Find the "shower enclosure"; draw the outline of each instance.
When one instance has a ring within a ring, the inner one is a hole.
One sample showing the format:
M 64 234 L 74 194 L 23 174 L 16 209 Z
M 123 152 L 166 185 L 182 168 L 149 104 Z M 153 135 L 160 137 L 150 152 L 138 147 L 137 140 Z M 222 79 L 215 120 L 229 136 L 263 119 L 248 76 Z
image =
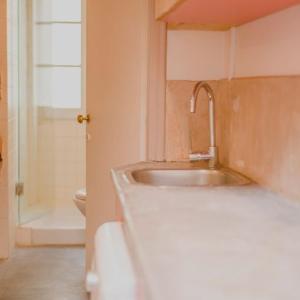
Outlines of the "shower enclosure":
M 84 113 L 85 109 L 83 77 L 82 33 L 84 4 L 79 0 L 16 0 L 18 7 L 18 47 L 19 105 L 19 182 L 17 186 L 17 191 L 19 195 L 18 204 L 18 215 L 19 225 L 17 233 L 17 243 L 22 244 L 80 244 L 84 242 L 84 235 L 85 221 L 75 206 L 72 200 L 75 193 L 78 189 L 85 187 L 85 126 L 76 122 L 77 114 Z

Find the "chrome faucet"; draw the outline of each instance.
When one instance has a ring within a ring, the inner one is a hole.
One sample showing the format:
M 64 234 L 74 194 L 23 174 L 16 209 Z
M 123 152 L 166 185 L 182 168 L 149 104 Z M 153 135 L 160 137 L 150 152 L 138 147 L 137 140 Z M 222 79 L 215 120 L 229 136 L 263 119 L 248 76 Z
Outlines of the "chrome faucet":
M 209 124 L 210 144 L 208 152 L 192 153 L 189 155 L 189 160 L 192 161 L 209 160 L 209 168 L 214 169 L 218 166 L 218 150 L 216 146 L 215 122 L 215 110 L 214 108 L 215 104 L 215 100 L 213 91 L 209 84 L 205 82 L 201 81 L 195 85 L 192 96 L 190 102 L 190 112 L 195 114 L 196 110 L 196 104 L 199 93 L 202 88 L 206 91 L 208 97 L 209 103 Z

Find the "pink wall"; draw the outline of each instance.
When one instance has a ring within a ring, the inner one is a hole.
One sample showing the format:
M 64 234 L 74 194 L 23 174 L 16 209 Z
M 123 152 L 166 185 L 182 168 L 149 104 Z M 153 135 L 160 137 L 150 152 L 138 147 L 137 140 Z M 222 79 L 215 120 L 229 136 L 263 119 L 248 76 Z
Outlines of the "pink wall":
M 300 74 L 300 41 L 299 37 L 300 19 L 300 4 L 290 8 L 241 26 L 237 27 L 230 31 L 221 31 L 217 32 L 211 31 L 185 30 L 168 30 L 168 47 L 167 58 L 168 56 L 167 77 L 170 80 L 212 80 L 236 77 L 265 76 L 294 75 Z
M 203 80 L 222 79 L 227 76 L 227 69 L 229 33 L 225 31 L 209 31 L 187 30 L 182 30 L 176 31 L 169 30 L 167 40 L 168 53 L 167 54 L 167 80 Z
M 211 83 L 216 93 L 217 105 L 217 136 L 222 161 L 226 165 L 250 177 L 262 185 L 296 199 L 300 200 L 299 175 L 299 155 L 300 147 L 299 140 L 300 108 L 299 104 L 300 90 L 300 55 L 300 5 L 298 5 L 239 27 L 232 31 L 233 38 L 228 46 L 228 70 L 232 69 L 233 81 L 224 80 Z M 195 82 L 184 82 L 188 74 L 197 73 L 198 67 L 193 63 L 194 59 L 189 55 L 191 50 L 187 46 L 179 61 L 172 60 L 173 64 L 177 63 L 191 68 L 188 72 L 182 69 L 178 77 L 181 81 L 168 81 L 167 98 L 167 159 L 182 159 L 187 158 L 189 142 L 187 133 L 191 130 L 198 150 L 205 149 L 208 145 L 202 133 L 206 134 L 207 129 L 202 130 L 207 124 L 207 110 L 198 111 L 198 121 L 188 114 L 188 100 Z M 204 68 L 195 80 L 212 79 L 210 70 Z M 207 50 L 205 56 L 198 55 L 203 59 L 211 61 L 214 48 Z M 206 39 L 199 33 L 198 48 L 192 51 L 201 53 L 201 42 L 205 43 Z M 183 48 L 178 38 L 172 49 L 168 48 L 168 53 Z M 188 35 L 191 33 L 174 31 L 172 35 Z M 219 79 L 216 72 L 214 79 Z M 198 32 L 193 32 L 196 38 Z M 223 55 L 223 49 L 219 52 Z
M 0 165 L 0 257 L 5 258 L 10 255 L 14 247 L 15 238 L 16 210 L 16 205 L 15 186 L 17 179 L 17 98 L 17 89 L 15 89 L 15 85 L 18 80 L 16 69 L 17 65 L 11 63 L 15 61 L 17 52 L 16 35 L 12 34 L 16 28 L 16 20 L 15 15 L 17 12 L 16 1 L 10 1 L 6 6 L 6 0 L 0 0 L 0 65 L 1 83 L 0 114 L 0 138 L 2 141 L 2 147 L 3 161 Z M 7 67 L 7 61 L 11 67 L 8 71 Z M 7 31 L 10 33 L 7 37 Z
M 221 163 L 249 177 L 259 184 L 267 188 L 296 200 L 300 202 L 300 188 L 299 184 L 300 170 L 300 161 L 299 157 L 300 147 L 300 76 L 277 76 L 275 77 L 258 77 L 243 79 L 213 81 L 209 82 L 215 92 L 216 102 L 216 133 Z M 167 85 L 166 138 L 167 160 L 186 160 L 190 151 L 202 151 L 208 149 L 208 108 L 207 101 L 203 101 L 195 114 L 189 114 L 189 101 L 195 82 L 191 81 L 169 81 Z M 206 97 L 203 91 L 200 95 L 202 101 Z M 190 135 L 191 133 L 192 149 L 190 149 Z
M 237 28 L 236 61 L 235 77 L 263 76 L 276 75 L 296 75 L 300 74 L 300 30 L 300 4 L 288 9 L 244 25 Z
M 6 22 L 7 18 L 6 13 L 6 0 L 1 0 L 0 3 L 0 65 L 1 83 L 0 90 L 1 94 L 0 103 L 0 139 L 3 162 L 0 162 L 0 258 L 4 258 L 8 257 L 9 253 L 9 216 L 8 193 L 8 117 L 7 113 L 8 109 L 7 96 L 7 67 L 6 63 L 7 59 L 7 52 L 6 47 L 7 43 L 6 36 Z

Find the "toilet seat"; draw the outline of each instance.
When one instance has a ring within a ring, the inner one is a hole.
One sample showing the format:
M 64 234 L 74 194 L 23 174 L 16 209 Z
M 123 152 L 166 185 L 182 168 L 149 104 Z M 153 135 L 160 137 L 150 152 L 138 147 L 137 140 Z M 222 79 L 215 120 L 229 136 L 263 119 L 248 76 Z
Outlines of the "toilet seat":
M 87 196 L 86 189 L 82 189 L 78 190 L 75 194 L 75 198 L 79 200 L 86 201 Z
M 75 194 L 73 200 L 75 204 L 81 213 L 85 216 L 86 210 L 86 208 L 85 210 L 87 196 L 86 189 L 79 189 Z

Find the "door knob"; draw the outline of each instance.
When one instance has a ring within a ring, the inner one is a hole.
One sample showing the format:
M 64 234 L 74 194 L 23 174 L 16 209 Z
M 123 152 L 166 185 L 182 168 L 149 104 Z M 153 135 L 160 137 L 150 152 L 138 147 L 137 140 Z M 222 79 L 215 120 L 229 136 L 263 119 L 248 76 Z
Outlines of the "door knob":
M 81 124 L 85 121 L 88 123 L 90 120 L 90 116 L 88 113 L 86 116 L 80 115 L 77 116 L 77 122 Z

